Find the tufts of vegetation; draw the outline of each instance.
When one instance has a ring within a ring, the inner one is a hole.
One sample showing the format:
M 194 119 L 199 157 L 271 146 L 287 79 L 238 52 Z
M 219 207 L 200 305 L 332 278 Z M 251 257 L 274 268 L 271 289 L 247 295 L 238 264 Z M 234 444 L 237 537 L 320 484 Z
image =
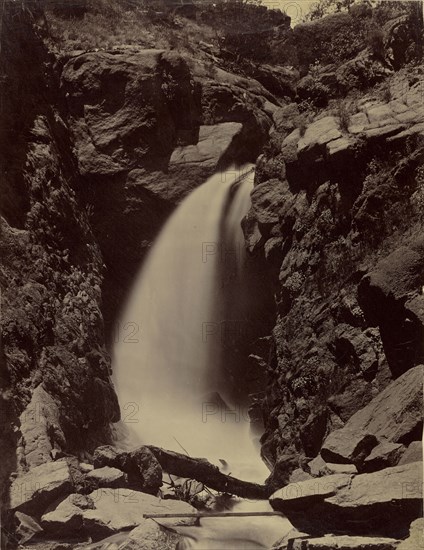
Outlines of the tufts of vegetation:
M 347 105 L 345 101 L 340 100 L 338 103 L 337 114 L 339 118 L 340 129 L 344 132 L 348 132 L 348 129 L 350 125 L 350 114 Z
M 297 122 L 297 127 L 299 130 L 300 135 L 302 138 L 305 134 L 306 130 L 308 126 L 308 119 L 306 115 L 305 114 L 301 114 L 297 119 L 296 124 Z
M 55 47 L 61 51 L 109 49 L 125 45 L 135 45 L 147 48 L 179 49 L 184 52 L 192 53 L 200 41 L 212 42 L 214 38 L 213 30 L 188 19 L 185 19 L 166 7 L 153 9 L 142 2 L 136 2 L 132 0 L 88 0 L 85 5 L 85 9 L 76 11 L 62 10 L 55 8 L 47 9 L 46 16 L 51 40 Z
M 385 37 L 384 32 L 381 28 L 376 27 L 372 27 L 369 31 L 367 37 L 367 42 L 375 58 L 379 60 L 384 60 L 385 55 L 385 51 L 384 38 Z
M 293 36 L 292 40 L 295 42 L 300 67 L 306 72 L 309 66 L 319 61 L 323 64 L 339 63 L 352 58 L 363 49 L 366 38 L 368 21 L 353 17 L 348 13 L 337 13 L 310 23 L 300 24 L 293 29 Z

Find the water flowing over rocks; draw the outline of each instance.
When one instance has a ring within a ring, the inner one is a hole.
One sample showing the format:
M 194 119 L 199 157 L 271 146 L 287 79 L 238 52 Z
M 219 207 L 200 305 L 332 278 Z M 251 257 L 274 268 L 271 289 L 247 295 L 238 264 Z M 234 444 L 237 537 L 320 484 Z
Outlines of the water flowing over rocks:
M 81 175 L 90 189 L 87 198 L 93 206 L 94 229 L 107 265 L 113 266 L 114 279 L 106 282 L 106 309 L 108 318 L 114 314 L 123 292 L 135 275 L 143 256 L 174 206 L 221 167 L 237 162 L 254 161 L 256 150 L 265 142 L 272 119 L 263 106 L 266 96 L 267 106 L 277 101 L 257 82 L 218 70 L 213 80 L 205 74 L 204 67 L 195 61 L 191 64 L 174 52 L 133 47 L 111 52 L 93 52 L 75 56 L 65 62 L 61 75 L 61 89 L 66 98 L 74 151 Z M 244 103 L 247 96 L 256 99 L 256 105 L 249 108 Z M 109 188 L 106 195 L 99 190 L 105 185 Z M 139 235 L 144 236 L 140 247 Z
M 255 483 L 240 480 L 232 476 L 221 473 L 218 467 L 210 463 L 207 459 L 201 458 L 194 458 L 178 453 L 166 450 L 156 447 L 150 446 L 149 448 L 163 468 L 167 472 L 182 477 L 194 479 L 217 491 L 237 495 L 249 499 L 264 499 L 269 495 L 270 489 L 267 485 L 262 485 Z
M 110 422 L 119 421 L 120 411 L 110 378 L 110 356 L 105 343 L 126 337 L 115 317 L 148 249 L 175 205 L 219 168 L 235 161 L 253 161 L 268 137 L 272 113 L 280 102 L 257 81 L 224 71 L 209 76 L 203 61 L 189 60 L 173 51 L 132 46 L 103 51 L 53 53 L 44 42 L 41 3 L 27 10 L 8 2 L 3 19 L 1 70 L 9 76 L 2 111 L 2 162 L 11 167 L 2 183 L 2 232 L 1 247 L 5 270 L 2 291 L 2 329 L 4 352 L 2 362 L 11 374 L 6 383 L 12 393 L 17 410 L 9 409 L 17 425 L 19 415 L 22 433 L 4 434 L 8 439 L 18 439 L 19 465 L 11 463 L 6 476 L 15 469 L 26 469 L 64 453 L 91 453 L 100 443 L 110 443 Z M 25 73 L 25 88 L 20 84 Z
M 182 540 L 182 536 L 173 530 L 165 528 L 152 519 L 144 519 L 140 524 L 140 525 L 131 531 L 126 539 L 120 547 L 123 550 L 175 550 L 178 542 Z M 104 541 L 102 545 L 99 544 L 99 550 L 104 546 Z

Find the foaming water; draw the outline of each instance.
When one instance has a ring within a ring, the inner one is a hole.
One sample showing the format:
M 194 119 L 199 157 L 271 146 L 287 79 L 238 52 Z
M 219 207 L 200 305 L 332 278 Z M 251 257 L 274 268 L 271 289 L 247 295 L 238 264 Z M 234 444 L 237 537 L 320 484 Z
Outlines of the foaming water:
M 151 444 L 197 457 L 205 457 L 219 465 L 226 464 L 226 472 L 245 480 L 263 482 L 269 474 L 251 437 L 247 411 L 232 400 L 225 376 L 222 335 L 220 331 L 223 315 L 228 314 L 228 302 L 245 302 L 243 285 L 244 240 L 240 223 L 250 206 L 250 194 L 253 184 L 251 166 L 215 175 L 189 195 L 174 212 L 155 242 L 136 282 L 120 324 L 120 338 L 114 349 L 114 379 L 121 406 L 122 421 L 128 433 L 127 442 L 129 446 Z M 250 546 L 246 545 L 250 539 L 243 534 L 257 520 L 219 519 L 208 518 L 192 533 L 187 533 L 186 544 L 192 544 L 192 548 L 262 548 L 256 527 Z M 221 245 L 234 247 L 236 262 L 227 268 Z M 233 284 L 227 287 L 222 281 L 229 272 L 233 273 Z M 236 508 L 252 505 L 257 512 L 258 504 L 240 500 Z M 281 518 L 266 518 L 266 522 L 276 520 L 281 534 Z M 268 501 L 259 504 L 269 511 Z M 243 540 L 246 546 L 237 546 L 239 540 Z M 226 295 L 231 288 L 232 296 Z M 263 526 L 264 518 L 258 519 Z
M 177 531 L 185 536 L 184 540 L 177 546 L 177 550 L 229 550 L 268 549 L 279 539 L 292 529 L 292 525 L 286 518 L 275 516 L 254 516 L 250 517 L 202 518 L 200 527 L 178 527 Z M 240 499 L 233 508 L 233 512 L 271 512 L 271 507 L 267 501 L 249 501 Z
M 229 232 L 237 251 L 242 250 L 242 234 L 239 222 L 248 209 L 253 176 L 249 172 L 250 166 L 241 171 L 232 170 L 216 174 L 184 200 L 165 226 L 153 247 L 137 281 L 120 324 L 121 330 L 120 339 L 115 348 L 115 382 L 120 400 L 123 420 L 134 444 L 147 443 L 178 451 L 184 449 L 192 456 L 204 456 L 215 462 L 222 459 L 231 465 L 231 473 L 260 481 L 264 480 L 268 472 L 252 443 L 249 432 L 249 420 L 245 409 L 215 399 L 214 391 L 226 397 L 225 381 L 220 379 L 221 339 L 217 337 L 221 315 L 220 304 L 223 300 L 219 274 L 222 262 L 222 217 L 233 185 L 243 174 L 225 220 L 225 231 Z

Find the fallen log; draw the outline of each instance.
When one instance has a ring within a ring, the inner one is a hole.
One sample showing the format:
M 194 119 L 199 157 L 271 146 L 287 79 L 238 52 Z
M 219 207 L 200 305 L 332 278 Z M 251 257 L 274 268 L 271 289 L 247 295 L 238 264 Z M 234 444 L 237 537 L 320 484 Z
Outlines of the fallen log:
M 268 498 L 271 494 L 271 490 L 268 486 L 240 480 L 236 478 L 221 472 L 217 466 L 211 463 L 207 459 L 201 458 L 194 458 L 172 451 L 165 450 L 161 448 L 153 446 L 147 446 L 167 473 L 181 477 L 193 479 L 216 491 L 228 493 L 240 497 L 259 500 Z

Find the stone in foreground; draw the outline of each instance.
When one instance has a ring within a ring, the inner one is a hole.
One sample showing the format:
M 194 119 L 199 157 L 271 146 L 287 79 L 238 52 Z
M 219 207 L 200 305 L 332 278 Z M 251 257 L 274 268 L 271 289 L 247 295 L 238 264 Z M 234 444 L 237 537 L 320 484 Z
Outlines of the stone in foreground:
M 320 477 L 328 475 L 337 474 L 357 474 L 358 472 L 356 467 L 352 464 L 338 464 L 328 463 L 324 461 L 320 454 L 307 464 L 307 468 L 310 473 L 312 477 Z M 295 481 L 303 481 L 303 479 L 298 479 Z
M 17 511 L 15 514 L 15 518 L 18 524 L 16 528 L 16 534 L 18 535 L 20 543 L 24 543 L 30 540 L 39 533 L 43 531 L 40 525 L 30 516 L 21 512 Z
M 400 465 L 406 464 L 414 462 L 423 461 L 423 441 L 413 441 L 408 447 L 402 456 L 399 462 L 399 466 Z
M 401 444 L 384 441 L 372 450 L 361 466 L 361 473 L 368 473 L 383 469 L 383 468 L 397 465 L 401 456 L 405 449 L 405 447 Z
M 60 503 L 57 508 L 42 517 L 42 526 L 47 531 L 61 537 L 72 536 L 89 536 L 96 541 L 124 530 L 134 529 L 142 523 L 144 514 L 182 514 L 196 514 L 196 509 L 183 501 L 169 500 L 162 500 L 152 495 L 123 488 L 117 489 L 98 489 L 87 496 L 79 495 L 72 495 Z M 161 524 L 171 527 L 177 525 L 192 525 L 197 522 L 196 518 L 172 518 L 160 519 Z
M 349 476 L 345 475 L 333 475 L 289 485 L 278 491 L 270 498 L 271 505 L 276 510 L 284 513 L 292 524 L 299 530 L 313 535 L 321 535 L 334 532 L 345 534 L 384 536 L 394 538 L 402 538 L 407 536 L 410 522 L 422 516 L 422 462 L 414 463 L 385 469 L 374 473 Z
M 57 499 L 65 496 L 71 492 L 72 486 L 68 464 L 65 459 L 61 459 L 55 462 L 51 462 L 40 465 L 33 468 L 23 475 L 19 476 L 13 481 L 10 491 L 10 509 L 24 512 L 30 515 L 37 514 L 37 515 L 51 503 Z
M 127 474 L 129 485 L 137 490 L 156 495 L 162 484 L 162 468 L 154 455 L 147 447 L 143 446 L 130 452 L 122 451 L 110 446 L 102 446 L 95 450 L 93 459 L 95 468 L 111 467 L 121 470 Z
M 151 519 L 143 519 L 139 526 L 130 533 L 127 540 L 120 548 L 120 550 L 175 550 L 177 544 L 182 539 L 181 535 L 163 527 Z
M 320 453 L 326 462 L 353 463 L 360 462 L 365 459 L 376 445 L 372 443 L 372 437 L 379 441 L 385 440 L 396 443 L 402 443 L 422 425 L 423 417 L 422 408 L 424 367 L 420 365 L 406 372 L 394 381 L 382 392 L 375 397 L 367 406 L 360 410 L 351 417 L 343 428 L 334 431 L 326 439 Z
M 326 536 L 315 538 L 300 538 L 291 540 L 284 550 L 395 550 L 399 542 L 398 540 L 390 538 L 368 537 L 359 537 L 327 535 Z M 283 550 L 281 546 L 278 550 Z
M 320 454 L 326 462 L 330 462 L 345 464 L 355 464 L 360 463 L 363 459 L 369 455 L 373 448 L 378 445 L 378 440 L 374 435 L 364 430 L 358 429 L 354 426 L 346 426 L 331 433 L 325 442 Z
M 85 479 L 93 483 L 96 487 L 105 488 L 112 488 L 123 487 L 126 483 L 126 476 L 120 469 L 105 466 L 101 468 L 95 469 L 90 472 L 86 474 Z
M 416 520 L 411 524 L 409 536 L 398 546 L 398 550 L 422 550 L 424 547 L 424 517 Z

